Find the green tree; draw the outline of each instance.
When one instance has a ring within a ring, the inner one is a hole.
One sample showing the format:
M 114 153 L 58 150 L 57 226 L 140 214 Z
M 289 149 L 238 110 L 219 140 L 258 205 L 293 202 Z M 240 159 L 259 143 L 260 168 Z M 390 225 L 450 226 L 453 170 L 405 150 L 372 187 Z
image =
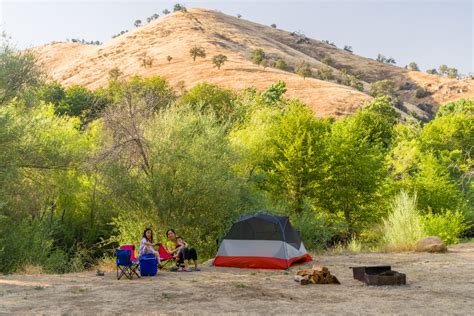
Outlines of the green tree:
M 370 95 L 374 97 L 384 96 L 382 95 L 394 96 L 395 94 L 395 83 L 391 80 L 385 79 L 387 80 L 383 80 L 377 81 L 371 84 L 370 91 Z
M 265 58 L 265 53 L 262 49 L 258 48 L 253 50 L 251 56 L 251 61 L 255 64 L 260 65 L 263 61 Z
M 311 69 L 308 63 L 304 62 L 303 62 L 297 67 L 296 72 L 297 74 L 301 76 L 305 79 L 307 77 L 312 77 L 313 74 Z
M 135 19 L 134 26 L 138 28 L 139 27 L 142 25 L 142 21 L 138 19 L 136 21 Z
M 37 86 L 41 83 L 44 76 L 43 70 L 41 68 L 38 64 L 36 59 L 32 52 L 29 51 L 19 52 L 7 44 L 0 45 L 0 104 L 2 104 L 16 96 L 17 96 L 24 92 L 27 88 Z
M 273 67 L 281 70 L 287 70 L 288 68 L 288 66 L 286 62 L 282 59 L 278 59 L 275 63 L 274 61 Z
M 410 62 L 407 67 L 409 67 L 407 68 L 413 71 L 419 71 L 419 67 L 418 67 L 417 63 L 413 62 Z
M 190 49 L 190 54 L 193 59 L 193 63 L 195 61 L 197 57 L 205 58 L 206 57 L 206 53 L 204 49 L 204 48 L 196 46 L 194 46 L 194 47 Z
M 221 54 L 213 56 L 212 61 L 215 66 L 220 70 L 221 66 L 227 61 L 227 56 Z
M 334 78 L 332 69 L 328 67 L 319 67 L 317 71 L 318 77 L 323 80 L 331 80 Z

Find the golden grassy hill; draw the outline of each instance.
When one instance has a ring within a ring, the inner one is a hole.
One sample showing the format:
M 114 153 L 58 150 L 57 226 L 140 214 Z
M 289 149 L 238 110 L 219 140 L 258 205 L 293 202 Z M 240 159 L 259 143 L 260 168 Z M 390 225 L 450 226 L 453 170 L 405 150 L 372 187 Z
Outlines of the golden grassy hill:
M 42 46 L 34 49 L 52 78 L 66 85 L 79 84 L 93 89 L 107 84 L 109 71 L 117 66 L 124 74 L 124 78 L 134 75 L 148 76 L 159 75 L 165 78 L 173 85 L 177 86 L 184 83 L 185 89 L 204 81 L 235 89 L 242 89 L 249 86 L 254 86 L 258 89 L 263 89 L 280 80 L 285 80 L 288 89 L 287 96 L 298 98 L 310 106 L 317 116 L 337 116 L 351 113 L 371 97 L 366 94 L 338 83 L 309 78 L 304 79 L 292 72 L 254 65 L 249 59 L 252 49 L 261 48 L 272 61 L 282 57 L 289 65 L 296 65 L 303 60 L 307 62 L 315 69 L 322 66 L 321 60 L 328 55 L 332 61 L 331 65 L 336 76 L 340 69 L 346 68 L 350 73 L 359 74 L 367 89 L 369 83 L 383 79 L 392 79 L 399 85 L 407 81 L 425 87 L 434 93 L 429 97 L 421 99 L 414 98 L 414 91 L 404 91 L 401 95 L 409 111 L 415 111 L 422 115 L 426 114 L 415 105 L 419 103 L 429 103 L 435 106 L 450 100 L 465 97 L 474 96 L 474 83 L 447 79 L 415 72 L 410 72 L 403 68 L 380 63 L 370 59 L 358 56 L 319 41 L 307 38 L 301 35 L 276 29 L 214 11 L 195 8 L 184 12 L 178 12 L 165 16 L 98 46 L 70 43 L 55 43 Z M 201 46 L 206 50 L 206 59 L 198 58 L 194 63 L 188 52 L 194 46 Z M 212 56 L 223 53 L 229 59 L 219 71 L 211 62 Z M 140 59 L 144 54 L 152 58 L 153 62 L 151 67 L 143 68 Z M 166 58 L 168 55 L 174 57 L 169 64 Z M 460 86 L 454 90 L 450 86 Z

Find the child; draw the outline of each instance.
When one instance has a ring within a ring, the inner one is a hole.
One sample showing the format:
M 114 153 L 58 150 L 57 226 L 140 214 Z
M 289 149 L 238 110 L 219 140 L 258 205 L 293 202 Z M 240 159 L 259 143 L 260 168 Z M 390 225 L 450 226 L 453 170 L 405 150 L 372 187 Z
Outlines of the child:
M 153 246 L 159 245 L 159 243 L 153 243 L 153 232 L 151 228 L 146 228 L 144 231 L 142 241 L 141 239 L 139 250 L 139 256 L 143 255 L 144 254 L 153 254 L 157 257 L 158 265 L 160 262 L 160 258 L 159 253 L 155 250 L 154 250 Z

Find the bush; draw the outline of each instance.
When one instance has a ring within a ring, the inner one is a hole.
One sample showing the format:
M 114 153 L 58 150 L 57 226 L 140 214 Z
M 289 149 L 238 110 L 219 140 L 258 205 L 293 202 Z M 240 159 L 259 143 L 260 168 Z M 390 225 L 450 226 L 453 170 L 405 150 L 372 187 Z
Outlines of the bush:
M 322 67 L 318 69 L 318 77 L 323 80 L 331 80 L 334 78 L 332 69 L 328 67 Z
M 442 239 L 446 245 L 454 244 L 459 242 L 459 238 L 465 230 L 469 229 L 469 225 L 465 224 L 465 219 L 462 213 L 458 211 L 456 212 L 452 212 L 448 210 L 447 212 L 439 214 L 430 213 L 424 216 L 422 222 L 424 231 L 427 236 L 436 236 Z
M 403 251 L 412 250 L 417 241 L 424 236 L 422 221 L 422 218 L 416 207 L 417 200 L 416 195 L 411 196 L 405 191 L 401 191 L 395 198 L 392 204 L 392 210 L 388 217 L 383 220 L 383 241 L 385 246 L 388 250 Z
M 263 61 L 265 58 L 265 52 L 261 49 L 254 49 L 252 52 L 251 57 L 251 61 L 255 64 L 260 65 Z
M 288 66 L 286 62 L 282 59 L 278 59 L 277 61 L 273 63 L 273 67 L 281 70 L 287 70 L 288 68 Z
M 382 80 L 372 83 L 370 90 L 370 95 L 374 97 L 377 97 L 385 95 L 393 96 L 395 93 L 395 84 L 393 81 L 389 80 Z
M 312 77 L 313 75 L 312 71 L 308 63 L 303 62 L 297 67 L 296 72 L 297 74 L 301 76 L 305 79 L 307 77 Z
M 425 89 L 421 87 L 420 87 L 418 88 L 417 89 L 415 95 L 418 98 L 423 98 L 429 96 L 431 93 Z
M 295 228 L 300 231 L 302 239 L 306 248 L 311 250 L 324 249 L 334 237 L 342 235 L 346 232 L 347 228 L 344 222 L 344 219 L 334 216 L 330 217 L 320 212 L 316 212 L 312 210 L 305 210 L 300 216 L 296 216 L 291 220 Z

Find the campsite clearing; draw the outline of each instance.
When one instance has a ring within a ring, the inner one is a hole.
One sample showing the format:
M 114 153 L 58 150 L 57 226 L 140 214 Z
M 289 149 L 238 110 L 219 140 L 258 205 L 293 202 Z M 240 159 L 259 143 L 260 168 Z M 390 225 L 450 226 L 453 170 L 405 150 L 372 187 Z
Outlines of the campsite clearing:
M 474 307 L 474 242 L 451 246 L 446 254 L 412 253 L 376 253 L 314 256 L 316 262 L 329 268 L 342 284 L 302 286 L 293 280 L 296 270 L 311 267 L 312 263 L 301 266 L 292 267 L 291 271 L 277 270 L 253 270 L 229 268 L 203 267 L 201 272 L 181 273 L 163 271 L 156 277 L 116 281 L 114 271 L 106 272 L 104 277 L 95 277 L 95 271 L 61 275 L 12 275 L 0 277 L 0 313 L 31 314 L 74 314 L 151 313 L 155 312 L 168 313 L 211 313 L 234 312 L 265 314 L 272 313 L 377 314 L 391 314 L 395 313 L 424 315 L 471 314 Z M 396 270 L 407 274 L 407 286 L 368 286 L 352 278 L 350 266 L 388 264 Z

